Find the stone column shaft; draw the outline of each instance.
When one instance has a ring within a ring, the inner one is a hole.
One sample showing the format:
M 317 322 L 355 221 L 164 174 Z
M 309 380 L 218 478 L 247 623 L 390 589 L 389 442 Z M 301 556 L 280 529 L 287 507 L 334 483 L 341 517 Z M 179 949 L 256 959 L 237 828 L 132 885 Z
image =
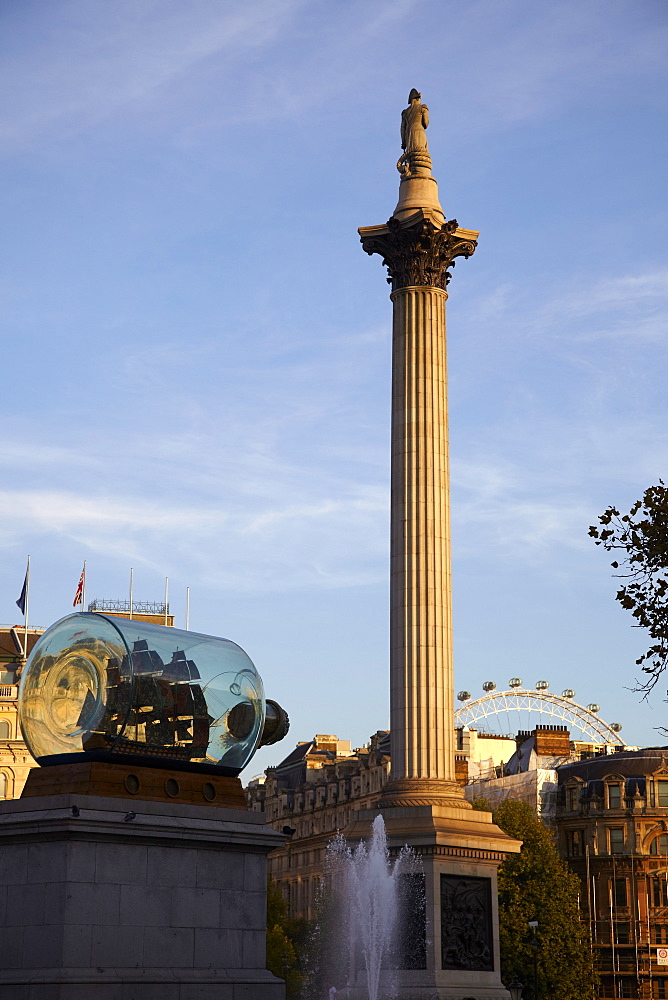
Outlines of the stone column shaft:
M 408 779 L 454 782 L 452 625 L 445 307 L 447 293 L 439 287 L 408 286 L 391 293 L 394 307 L 393 338 L 391 525 L 391 686 L 392 782 Z
M 365 252 L 381 254 L 392 284 L 393 326 L 391 538 L 391 622 L 390 695 L 392 774 L 380 806 L 464 801 L 454 775 L 453 670 L 445 307 L 450 270 L 456 257 L 468 257 L 475 251 L 477 232 L 460 229 L 455 219 L 444 223 L 441 211 L 418 210 L 403 218 L 392 217 L 386 225 L 359 229 Z

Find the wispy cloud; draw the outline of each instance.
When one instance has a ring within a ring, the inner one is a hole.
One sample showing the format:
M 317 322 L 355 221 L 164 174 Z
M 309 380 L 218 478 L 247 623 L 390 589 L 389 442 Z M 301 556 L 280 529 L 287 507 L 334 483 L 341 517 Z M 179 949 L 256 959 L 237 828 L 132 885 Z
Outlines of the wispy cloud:
M 621 311 L 620 323 L 626 321 L 629 313 L 636 314 L 638 309 L 650 310 L 655 313 L 662 309 L 668 314 L 668 269 L 660 269 L 638 274 L 623 274 L 614 279 L 595 280 L 588 288 L 577 287 L 560 298 L 561 308 L 559 316 L 560 320 L 572 318 L 590 317 L 596 314 L 604 314 L 614 310 L 618 315 Z M 554 316 L 556 302 L 546 308 L 548 314 Z
M 249 0 L 243 5 L 213 7 L 196 1 L 190 4 L 165 6 L 121 0 L 111 5 L 92 7 L 76 0 L 71 0 L 59 9 L 59 18 L 45 18 L 40 37 L 35 38 L 30 20 L 14 19 L 18 30 L 15 43 L 20 40 L 22 31 L 32 34 L 31 45 L 6 58 L 5 71 L 12 82 L 14 100 L 6 104 L 6 117 L 0 133 L 11 144 L 51 130 L 80 131 L 122 111 L 129 116 L 150 114 L 173 81 L 179 80 L 214 57 L 224 65 L 226 74 L 243 65 L 256 52 L 270 46 L 304 6 L 306 0 Z
M 554 298 L 545 286 L 526 290 L 501 286 L 472 308 L 478 339 L 478 358 L 489 356 L 487 371 L 478 363 L 478 379 L 467 386 L 466 407 L 479 406 L 475 400 L 485 399 L 485 417 L 455 434 L 452 475 L 455 534 L 461 553 L 503 553 L 518 564 L 550 563 L 549 552 L 587 549 L 587 527 L 608 502 L 629 502 L 668 468 L 668 440 L 664 401 L 655 391 L 644 361 L 658 362 L 656 343 L 662 344 L 661 364 L 668 325 L 668 271 L 662 268 L 624 272 L 614 279 L 582 276 Z M 535 367 L 527 367 L 528 345 L 540 360 Z
M 351 434 L 314 449 L 312 436 L 321 419 L 328 422 L 360 375 L 360 345 L 381 343 L 388 332 L 345 333 L 340 344 L 347 359 L 349 341 L 356 342 L 359 351 L 351 370 L 330 357 L 275 360 L 270 367 L 229 371 L 224 401 L 198 402 L 197 382 L 203 366 L 218 368 L 216 349 L 203 342 L 193 351 L 168 342 L 158 356 L 147 347 L 126 356 L 118 390 L 137 392 L 145 402 L 167 400 L 173 409 L 174 376 L 178 374 L 178 430 L 169 425 L 152 438 L 131 434 L 123 441 L 124 463 L 109 476 L 109 455 L 115 446 L 114 434 L 98 429 L 70 449 L 41 437 L 15 441 L 2 450 L 5 470 L 46 470 L 53 488 L 45 490 L 37 474 L 34 488 L 0 493 L 4 546 L 41 533 L 63 534 L 107 555 L 160 566 L 167 548 L 223 588 L 335 587 L 383 579 L 386 569 L 388 513 L 386 449 Z M 528 427 L 526 419 L 506 417 L 479 441 L 458 430 L 452 464 L 454 532 L 460 552 L 496 552 L 535 565 L 553 547 L 571 550 L 586 548 L 586 529 L 599 502 L 586 483 L 616 481 L 618 491 L 653 477 L 668 459 L 668 433 L 648 417 L 631 420 L 627 412 L 602 421 L 599 412 L 554 414 L 534 407 Z M 535 312 L 556 338 L 573 338 L 580 324 L 624 307 L 636 316 L 643 305 L 661 303 L 667 288 L 666 272 L 659 270 L 580 285 L 570 297 L 541 305 Z M 499 319 L 515 324 L 513 287 L 506 284 L 492 291 L 477 313 L 497 336 Z M 324 366 L 332 377 L 323 397 L 293 391 L 294 378 L 300 386 L 318 381 Z M 306 449 L 293 451 L 288 444 L 306 428 L 311 437 Z M 212 550 L 226 553 L 215 570 L 207 556 Z M 354 409 L 346 417 L 351 431 L 360 420 Z
M 464 554 L 502 552 L 520 564 L 543 560 L 547 551 L 555 546 L 583 548 L 582 527 L 589 515 L 587 507 L 583 500 L 561 495 L 558 500 L 545 499 L 552 493 L 549 486 L 553 477 L 537 469 L 529 473 L 525 465 L 512 465 L 510 461 L 480 460 L 474 461 L 457 461 L 453 463 L 453 519 L 459 552 Z
M 157 498 L 155 471 L 160 468 L 160 455 L 148 456 L 143 475 L 110 475 L 109 463 L 79 477 L 73 464 L 62 465 L 63 451 L 55 463 L 63 478 L 77 481 L 79 490 L 32 488 L 0 491 L 0 545 L 5 548 L 27 545 L 30 539 L 61 537 L 110 558 L 125 558 L 160 570 L 169 551 L 171 561 L 217 587 L 236 589 L 283 590 L 307 586 L 336 587 L 378 580 L 384 573 L 388 500 L 385 489 L 362 483 L 313 477 L 308 469 L 279 464 L 274 456 L 269 467 L 260 468 L 251 460 L 214 472 L 199 467 L 191 452 L 173 465 L 163 487 L 174 499 L 184 492 L 178 483 L 183 471 L 188 487 L 185 503 Z M 213 441 L 200 438 L 198 453 L 216 448 Z M 169 439 L 164 442 L 166 452 L 171 452 Z M 30 455 L 29 444 L 22 451 Z
M 429 0 L 366 0 L 342 4 L 314 4 L 304 0 L 249 0 L 243 6 L 199 1 L 167 5 L 127 0 L 92 6 L 80 0 L 67 0 L 53 16 L 40 10 L 41 31 L 34 33 L 34 18 L 17 8 L 5 32 L 15 48 L 5 55 L 5 72 L 12 88 L 0 134 L 8 149 L 38 141 L 80 133 L 123 116 L 123 129 L 168 129 L 173 140 L 246 122 L 300 118 L 343 95 L 365 93 L 364 107 L 378 99 L 368 81 L 373 78 L 385 89 L 396 75 L 395 65 L 433 85 L 435 100 L 442 90 L 432 56 L 456 38 L 458 51 L 466 54 L 466 99 L 448 105 L 450 129 L 461 135 L 516 127 L 516 123 L 540 119 L 580 97 L 582 88 L 606 84 L 624 74 L 650 73 L 664 56 L 666 35 L 654 24 L 635 19 L 634 30 L 622 33 L 619 26 L 636 14 L 637 5 L 622 1 L 612 17 L 609 4 L 562 0 L 548 6 L 517 0 L 500 5 L 494 0 L 478 0 L 463 7 Z
M 549 295 L 550 288 L 540 283 L 528 289 L 506 282 L 491 288 L 478 300 L 471 300 L 468 320 L 472 328 L 493 331 L 495 340 L 499 340 L 496 324 L 503 323 L 504 341 L 530 338 L 544 340 L 546 336 L 557 340 L 578 342 L 631 335 L 636 340 L 652 340 L 661 335 L 664 340 L 668 326 L 668 269 L 660 267 L 644 271 L 622 273 L 615 278 L 601 277 L 596 273 L 576 276 L 558 295 Z
M 25 491 L 2 490 L 0 494 L 0 514 L 6 535 L 16 530 L 27 526 L 36 531 L 76 533 L 94 528 L 103 534 L 131 531 L 138 532 L 152 531 L 166 534 L 187 529 L 192 532 L 210 530 L 213 525 L 225 518 L 222 512 L 173 507 L 156 502 L 138 499 L 128 501 L 102 496 L 83 496 L 79 494 L 43 490 Z
M 665 475 L 668 467 L 668 430 L 662 420 L 653 420 L 649 414 L 632 420 L 625 411 L 603 420 L 596 411 L 589 419 L 581 412 L 555 417 L 539 409 L 531 414 L 531 432 L 521 420 L 508 421 L 458 448 L 452 459 L 453 528 L 458 554 L 496 560 L 501 554 L 517 565 L 543 565 L 546 573 L 561 561 L 553 559 L 556 552 L 585 552 L 590 546 L 588 527 L 608 503 L 629 504 L 649 485 Z

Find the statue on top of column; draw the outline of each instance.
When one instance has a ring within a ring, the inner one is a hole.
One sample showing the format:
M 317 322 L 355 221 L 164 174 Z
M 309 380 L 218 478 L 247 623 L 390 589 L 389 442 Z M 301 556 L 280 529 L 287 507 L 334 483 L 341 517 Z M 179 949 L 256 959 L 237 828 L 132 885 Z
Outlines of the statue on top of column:
M 421 103 L 421 95 L 414 87 L 409 94 L 409 106 L 402 111 L 401 124 L 401 139 L 403 152 L 397 163 L 397 168 L 402 177 L 423 176 L 430 176 L 432 164 L 425 131 L 429 123 L 428 107 Z

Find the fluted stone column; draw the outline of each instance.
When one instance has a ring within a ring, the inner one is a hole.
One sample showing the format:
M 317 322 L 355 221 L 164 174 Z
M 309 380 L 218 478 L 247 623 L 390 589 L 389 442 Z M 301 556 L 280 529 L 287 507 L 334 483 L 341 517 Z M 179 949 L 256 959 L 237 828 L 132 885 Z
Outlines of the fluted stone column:
M 475 251 L 477 232 L 459 229 L 456 220 L 444 223 L 434 179 L 430 178 L 437 199 L 428 208 L 408 211 L 400 204 L 386 226 L 360 229 L 364 250 L 382 255 L 392 280 L 393 327 L 391 539 L 391 621 L 390 698 L 392 777 L 382 804 L 415 804 L 444 799 L 463 801 L 454 780 L 454 738 L 452 622 L 445 308 L 450 267 L 456 256 L 469 256 Z
M 411 780 L 454 781 L 452 678 L 452 637 L 450 535 L 445 308 L 447 293 L 438 287 L 412 286 L 391 293 L 394 306 L 393 339 L 391 532 L 391 702 L 392 774 L 395 781 Z

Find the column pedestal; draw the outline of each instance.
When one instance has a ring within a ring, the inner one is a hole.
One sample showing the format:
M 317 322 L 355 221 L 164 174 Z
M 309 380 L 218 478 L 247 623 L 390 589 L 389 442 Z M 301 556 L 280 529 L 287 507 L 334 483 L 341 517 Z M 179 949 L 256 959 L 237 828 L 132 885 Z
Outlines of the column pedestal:
M 262 816 L 243 810 L 84 794 L 56 794 L 0 803 L 0 924 L 2 940 L 1 1000 L 284 1000 L 284 984 L 265 969 L 266 887 L 266 855 L 285 840 L 264 824 Z
M 490 813 L 469 809 L 461 799 L 461 805 L 431 805 L 392 807 L 360 811 L 346 834 L 350 843 L 369 837 L 370 826 L 380 810 L 383 816 L 391 855 L 395 857 L 407 843 L 422 860 L 426 905 L 424 914 L 403 914 L 413 935 L 416 921 L 424 921 L 424 967 L 399 970 L 396 1000 L 509 1000 L 509 995 L 501 982 L 498 935 L 497 868 L 509 851 L 519 851 L 519 843 L 511 840 L 492 822 Z M 365 987 L 361 979 L 359 985 L 350 990 L 349 1000 L 366 1000 Z

